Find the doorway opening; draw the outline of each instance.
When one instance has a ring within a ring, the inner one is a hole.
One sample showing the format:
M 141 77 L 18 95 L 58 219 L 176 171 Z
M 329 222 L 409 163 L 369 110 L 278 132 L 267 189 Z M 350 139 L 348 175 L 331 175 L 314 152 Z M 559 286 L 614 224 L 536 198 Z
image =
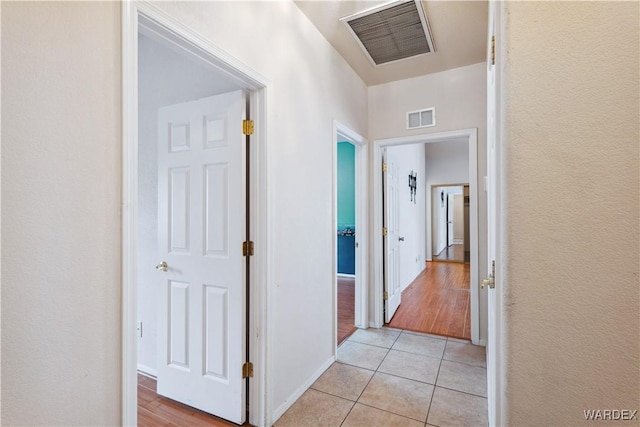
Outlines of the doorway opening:
M 431 215 L 431 234 L 432 262 L 445 262 L 470 263 L 469 193 L 469 183 L 461 184 L 431 185 L 430 193 L 432 210 Z
M 368 295 L 366 283 L 368 211 L 367 204 L 367 146 L 364 138 L 343 124 L 334 121 L 333 179 L 334 183 L 333 198 L 334 279 L 334 303 L 335 341 L 336 347 L 357 329 L 368 327 L 368 312 L 367 307 Z
M 387 139 L 374 141 L 373 165 L 382 165 L 385 150 L 389 153 L 391 148 L 416 144 L 421 144 L 428 147 L 435 143 L 448 144 L 462 143 L 467 147 L 467 161 L 469 188 L 469 230 L 470 262 L 467 272 L 470 284 L 478 284 L 478 215 L 477 168 L 477 128 L 465 130 Z M 374 315 L 373 324 L 379 328 L 394 315 L 388 311 L 394 306 L 389 304 L 391 297 L 386 287 L 386 277 L 389 273 L 388 241 L 390 233 L 386 226 L 385 206 L 390 198 L 383 199 L 383 176 L 389 169 L 388 163 L 385 167 L 374 167 L 373 174 L 375 185 L 373 189 L 374 201 L 374 209 L 373 230 L 383 230 L 381 238 L 376 232 L 373 244 L 374 264 L 373 289 Z M 475 344 L 479 344 L 479 302 L 477 285 L 472 285 L 469 289 L 469 307 L 470 339 Z M 426 214 L 429 218 L 431 209 L 429 193 L 430 187 L 425 180 L 418 177 L 418 203 L 422 194 L 422 200 L 427 202 Z M 401 253 L 406 237 L 401 230 L 394 240 L 398 240 Z M 432 254 L 431 245 L 426 245 L 426 261 L 431 260 Z M 400 188 L 405 186 L 404 180 L 409 178 L 400 172 L 401 183 Z M 430 241 L 430 227 L 426 226 L 426 241 Z M 402 303 L 400 296 L 398 307 Z M 420 279 L 421 274 L 415 279 Z
M 357 246 L 356 236 L 360 231 L 356 225 L 355 210 L 355 146 L 348 141 L 339 141 L 337 145 L 337 274 L 338 335 L 337 340 L 338 345 L 356 331 L 355 322 L 355 293 L 356 271 L 355 261 Z
M 129 3 L 123 7 L 123 403 L 122 424 L 137 425 L 139 415 L 139 372 L 143 372 L 142 385 L 147 388 L 157 376 L 157 393 L 236 423 L 260 424 L 265 420 L 264 377 L 266 310 L 257 283 L 264 283 L 266 260 L 259 250 L 268 244 L 265 225 L 266 197 L 260 182 L 265 182 L 266 149 L 264 132 L 266 80 L 153 5 L 141 3 Z M 156 417 L 149 408 L 144 408 L 139 417 Z M 253 133 L 248 121 L 253 118 Z

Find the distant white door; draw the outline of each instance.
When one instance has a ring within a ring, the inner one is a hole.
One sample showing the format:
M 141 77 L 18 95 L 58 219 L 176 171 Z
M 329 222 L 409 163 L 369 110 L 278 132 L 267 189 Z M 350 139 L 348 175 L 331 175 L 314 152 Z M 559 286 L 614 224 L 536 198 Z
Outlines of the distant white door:
M 384 185 L 384 221 L 387 232 L 384 238 L 385 248 L 384 266 L 385 310 L 385 322 L 389 323 L 401 302 L 401 295 L 399 275 L 400 243 L 402 238 L 399 233 L 399 168 L 397 163 L 394 158 L 392 150 L 385 150 L 386 168 L 383 173 Z
M 447 196 L 447 211 L 446 215 L 447 237 L 447 246 L 451 246 L 454 242 L 454 224 L 455 220 L 454 215 L 454 209 L 455 205 L 454 200 L 454 195 L 449 193 Z
M 242 121 L 245 114 L 245 96 L 242 90 L 221 95 L 161 108 L 158 113 L 158 174 L 159 262 L 165 262 L 158 269 L 159 314 L 157 393 L 237 423 L 245 422 L 245 382 L 242 377 L 246 341 L 244 260 L 241 249 L 245 231 L 245 206 Z

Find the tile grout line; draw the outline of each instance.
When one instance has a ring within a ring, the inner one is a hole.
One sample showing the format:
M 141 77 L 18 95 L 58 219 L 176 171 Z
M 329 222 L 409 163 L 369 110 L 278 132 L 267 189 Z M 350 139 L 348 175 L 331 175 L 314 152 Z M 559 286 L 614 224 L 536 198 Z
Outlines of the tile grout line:
M 437 384 L 443 359 L 446 351 L 446 342 L 443 351 L 435 381 L 432 393 L 427 412 L 427 417 L 425 421 L 425 427 L 428 422 L 430 412 L 434 395 L 437 387 Z
M 405 331 L 400 329 L 400 332 L 389 349 L 385 357 L 380 364 L 376 370 L 376 373 L 380 372 L 381 374 L 393 376 L 398 378 L 402 378 L 413 381 L 420 382 L 420 381 L 402 377 L 397 375 L 389 374 L 383 372 L 377 371 L 382 364 L 400 337 Z M 420 422 L 420 421 L 402 414 L 398 414 L 394 412 L 382 410 L 381 408 L 375 408 L 389 413 L 390 413 Z M 424 423 L 426 427 L 428 416 L 428 410 Z M 416 353 L 404 352 L 410 354 L 414 354 Z M 372 407 L 374 406 L 367 405 L 366 406 Z M 393 350 L 396 351 L 402 351 L 400 350 Z M 446 340 L 445 342 L 445 348 L 446 346 Z M 417 354 L 419 356 L 425 356 L 421 355 Z M 435 390 L 435 383 L 434 385 L 433 385 Z M 429 357 L 428 355 L 424 357 Z M 444 349 L 443 352 L 444 355 Z M 437 376 L 436 379 L 437 382 Z M 439 367 L 438 370 L 439 372 Z M 429 383 L 424 383 L 427 384 Z
M 446 387 L 442 386 L 437 386 L 440 388 L 455 392 L 463 394 L 484 399 L 487 399 L 487 397 L 479 395 L 472 393 Z
M 365 385 L 353 404 L 345 417 L 339 425 L 342 426 L 352 411 L 356 404 L 360 403 L 362 406 L 363 404 L 359 402 L 359 400 L 364 392 L 364 391 L 368 386 L 375 375 L 378 371 L 378 369 L 383 362 L 386 358 L 390 351 L 392 346 L 394 345 L 400 335 L 399 333 L 398 335 L 390 347 L 387 348 L 387 351 L 381 361 L 373 372 L 366 385 Z M 361 343 L 359 344 L 371 345 L 375 347 L 384 348 L 386 347 L 381 347 L 370 344 Z M 345 363 L 346 365 L 358 367 L 363 369 L 367 369 L 355 365 L 351 365 Z M 334 363 L 343 363 L 336 360 Z M 358 341 L 352 341 L 358 343 Z M 349 340 L 349 338 L 346 340 L 345 341 Z
M 421 422 L 421 421 L 415 418 L 413 418 L 404 414 L 402 414 L 383 409 L 373 406 L 369 404 L 357 402 L 358 403 L 363 406 L 365 406 L 369 408 L 375 409 L 379 411 L 395 415 L 400 417 L 419 422 Z M 426 420 L 424 423 L 426 424 Z

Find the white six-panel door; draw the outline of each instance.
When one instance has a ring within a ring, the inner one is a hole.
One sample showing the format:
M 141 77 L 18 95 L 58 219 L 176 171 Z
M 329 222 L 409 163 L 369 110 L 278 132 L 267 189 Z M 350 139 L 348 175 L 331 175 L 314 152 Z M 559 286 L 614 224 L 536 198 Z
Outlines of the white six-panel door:
M 386 168 L 383 172 L 384 184 L 384 221 L 387 232 L 385 239 L 385 258 L 384 256 L 385 271 L 384 286 L 387 298 L 385 302 L 385 322 L 389 323 L 401 302 L 401 294 L 399 276 L 400 239 L 399 220 L 399 168 L 391 150 L 385 149 Z
M 245 388 L 242 373 L 245 351 L 245 295 L 244 260 L 241 249 L 245 231 L 244 142 L 242 123 L 245 113 L 245 96 L 242 90 L 225 94 L 161 108 L 158 113 L 158 263 L 166 262 L 166 271 L 160 266 L 157 273 L 157 283 L 159 296 L 158 365 L 157 393 L 237 423 L 245 421 Z

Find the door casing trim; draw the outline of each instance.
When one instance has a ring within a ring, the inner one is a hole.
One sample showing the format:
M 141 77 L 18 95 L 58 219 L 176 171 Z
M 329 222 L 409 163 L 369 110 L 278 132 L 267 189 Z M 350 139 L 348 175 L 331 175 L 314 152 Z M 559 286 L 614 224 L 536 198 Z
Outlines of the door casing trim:
M 343 140 L 355 146 L 355 203 L 356 239 L 359 250 L 356 250 L 356 261 L 355 303 L 354 320 L 355 326 L 359 328 L 367 328 L 369 323 L 368 318 L 368 287 L 366 286 L 368 269 L 368 244 L 367 240 L 368 234 L 369 209 L 368 202 L 368 146 L 367 141 L 364 137 L 338 121 L 334 119 L 333 126 L 332 174 L 332 228 L 333 232 L 332 239 L 333 256 L 332 260 L 333 282 L 333 328 L 334 356 L 337 355 L 337 292 L 338 288 L 337 279 L 337 198 L 337 144 Z
M 475 344 L 484 345 L 479 336 L 479 279 L 478 266 L 479 258 L 478 199 L 478 181 L 477 128 L 466 129 L 444 132 L 423 134 L 374 140 L 372 150 L 372 171 L 373 215 L 371 237 L 373 250 L 371 268 L 373 318 L 369 326 L 380 329 L 384 324 L 383 305 L 383 278 L 382 274 L 383 254 L 381 232 L 383 227 L 382 208 L 382 172 L 381 167 L 383 156 L 383 149 L 388 147 L 420 143 L 444 142 L 464 138 L 468 139 L 469 151 L 469 162 L 470 220 L 470 252 L 471 262 L 470 271 L 471 341 Z
M 267 119 L 267 92 L 270 81 L 211 42 L 150 2 L 128 0 L 122 3 L 122 246 L 122 362 L 121 378 L 122 384 L 121 419 L 122 425 L 137 426 L 137 339 L 136 335 L 137 305 L 136 253 L 137 247 L 138 106 L 138 33 L 141 29 L 154 35 L 192 55 L 206 66 L 213 67 L 226 73 L 228 77 L 249 92 L 254 124 L 254 131 L 252 149 L 250 153 L 252 167 L 250 201 L 252 208 L 251 227 L 255 253 L 252 259 L 250 283 L 251 301 L 251 321 L 248 328 L 251 360 L 254 366 L 254 377 L 250 379 L 249 412 L 249 422 L 253 425 L 266 425 L 269 416 L 267 402 L 267 359 L 268 320 L 267 309 L 269 297 L 268 286 L 270 274 L 269 225 L 267 184 L 268 180 Z

